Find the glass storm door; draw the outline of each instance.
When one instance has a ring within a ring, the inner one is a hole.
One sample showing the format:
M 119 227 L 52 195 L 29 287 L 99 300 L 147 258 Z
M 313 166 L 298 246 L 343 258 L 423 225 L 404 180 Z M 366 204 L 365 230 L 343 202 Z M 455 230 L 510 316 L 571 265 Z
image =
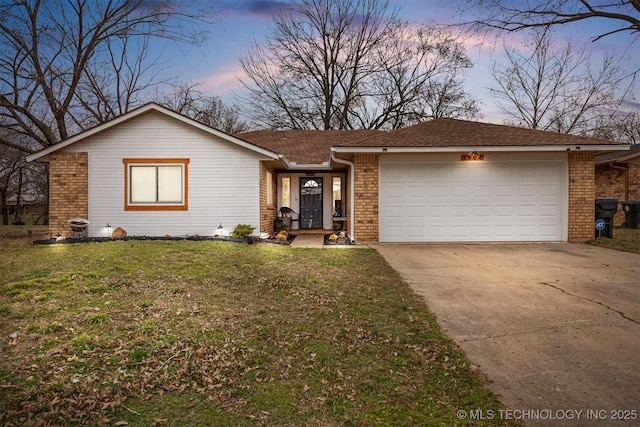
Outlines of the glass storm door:
M 313 178 L 306 177 L 300 179 L 300 229 L 317 229 L 322 228 L 322 192 L 322 178 L 311 177 Z

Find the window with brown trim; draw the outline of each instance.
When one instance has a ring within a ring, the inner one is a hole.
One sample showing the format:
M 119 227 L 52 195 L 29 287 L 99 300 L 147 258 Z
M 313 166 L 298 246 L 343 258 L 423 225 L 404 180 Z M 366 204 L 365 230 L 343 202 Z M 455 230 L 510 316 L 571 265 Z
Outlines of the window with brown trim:
M 174 159 L 169 158 L 153 159 L 139 158 L 135 159 L 123 159 L 125 179 L 125 210 L 188 210 L 188 169 L 189 159 L 180 158 Z

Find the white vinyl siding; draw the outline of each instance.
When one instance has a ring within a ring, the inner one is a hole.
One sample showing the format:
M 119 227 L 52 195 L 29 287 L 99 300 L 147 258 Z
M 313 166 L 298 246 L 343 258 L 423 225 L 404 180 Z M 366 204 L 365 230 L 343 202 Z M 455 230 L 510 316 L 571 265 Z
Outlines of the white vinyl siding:
M 380 242 L 466 242 L 489 241 L 566 241 L 567 181 L 566 154 L 535 155 L 531 153 L 524 155 L 489 154 L 485 155 L 485 161 L 460 161 L 460 155 L 454 156 L 439 155 L 420 157 L 381 158 L 380 187 Z
M 89 232 L 91 236 L 106 236 L 105 224 L 109 223 L 113 227 L 123 227 L 130 236 L 178 236 L 193 235 L 212 236 L 220 223 L 227 229 L 232 229 L 238 224 L 249 224 L 259 230 L 259 161 L 265 158 L 259 154 L 207 133 L 160 113 L 151 112 L 68 147 L 65 151 L 89 152 L 89 218 L 91 222 Z M 127 158 L 139 159 L 150 158 L 177 159 L 189 159 L 188 172 L 188 210 L 174 211 L 125 211 L 126 193 L 124 182 L 123 160 Z

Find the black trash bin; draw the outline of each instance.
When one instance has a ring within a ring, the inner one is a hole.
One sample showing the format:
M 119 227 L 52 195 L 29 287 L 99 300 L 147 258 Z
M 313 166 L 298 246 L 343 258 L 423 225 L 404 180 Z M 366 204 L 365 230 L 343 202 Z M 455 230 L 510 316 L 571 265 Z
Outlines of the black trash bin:
M 637 229 L 640 222 L 640 200 L 636 200 L 632 201 L 621 201 L 625 215 L 625 226 L 628 228 Z
M 614 216 L 617 211 L 619 200 L 614 198 L 596 198 L 595 203 L 595 212 L 596 220 L 601 219 L 605 221 L 605 227 L 602 231 L 596 230 L 595 233 L 595 237 L 604 237 L 613 238 L 613 234 Z

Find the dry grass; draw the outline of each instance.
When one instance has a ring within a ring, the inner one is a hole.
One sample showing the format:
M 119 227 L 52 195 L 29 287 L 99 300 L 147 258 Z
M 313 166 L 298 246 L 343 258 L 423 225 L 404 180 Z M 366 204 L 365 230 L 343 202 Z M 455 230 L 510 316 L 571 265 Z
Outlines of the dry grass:
M 37 239 L 46 238 L 48 233 L 48 226 L 38 225 L 26 225 L 22 226 L 6 225 L 0 225 L 0 238 L 29 238 L 35 240 Z
M 591 244 L 616 250 L 640 254 L 640 229 L 633 229 L 615 226 L 613 232 L 613 237 L 612 239 L 601 237 L 590 241 Z
M 503 407 L 485 387 L 478 371 L 443 334 L 422 302 L 374 250 L 359 249 L 335 251 L 212 242 L 144 242 L 138 241 L 61 245 L 34 245 L 13 238 L 0 244 L 0 352 L 0 424 L 10 426 L 58 424 L 95 425 L 125 422 L 135 426 L 174 425 L 506 425 L 514 421 L 457 419 L 457 410 L 497 410 Z

